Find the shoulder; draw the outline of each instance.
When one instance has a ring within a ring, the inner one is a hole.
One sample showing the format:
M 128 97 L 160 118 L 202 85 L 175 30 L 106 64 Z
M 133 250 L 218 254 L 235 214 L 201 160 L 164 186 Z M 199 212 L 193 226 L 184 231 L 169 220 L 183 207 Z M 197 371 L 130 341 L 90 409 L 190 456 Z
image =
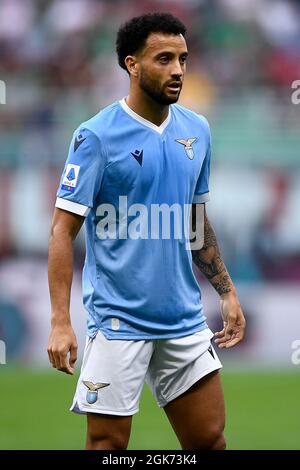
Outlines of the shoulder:
M 75 133 L 82 132 L 90 136 L 90 139 L 93 140 L 96 138 L 101 141 L 103 136 L 105 136 L 107 131 L 111 124 L 116 118 L 116 117 L 119 112 L 120 107 L 118 102 L 115 102 L 110 105 L 106 107 L 101 110 L 95 115 L 86 121 L 80 124 L 80 126 L 76 129 Z
M 105 153 L 104 139 L 111 124 L 115 119 L 116 114 L 119 110 L 118 102 L 115 102 L 101 110 L 95 115 L 80 124 L 74 132 L 71 144 L 74 153 L 85 155 L 92 153 Z
M 172 109 L 175 115 L 179 117 L 181 119 L 183 118 L 191 122 L 192 125 L 196 125 L 200 126 L 207 135 L 210 136 L 210 127 L 209 123 L 207 119 L 204 115 L 199 114 L 181 105 L 177 104 L 173 104 Z

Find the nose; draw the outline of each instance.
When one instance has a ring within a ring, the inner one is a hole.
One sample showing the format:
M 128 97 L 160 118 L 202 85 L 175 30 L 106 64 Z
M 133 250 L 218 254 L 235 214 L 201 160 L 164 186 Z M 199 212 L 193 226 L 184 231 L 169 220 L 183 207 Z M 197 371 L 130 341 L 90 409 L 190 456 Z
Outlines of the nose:
M 175 79 L 180 80 L 183 76 L 183 69 L 181 63 L 178 61 L 175 62 L 174 67 L 171 74 L 172 78 Z

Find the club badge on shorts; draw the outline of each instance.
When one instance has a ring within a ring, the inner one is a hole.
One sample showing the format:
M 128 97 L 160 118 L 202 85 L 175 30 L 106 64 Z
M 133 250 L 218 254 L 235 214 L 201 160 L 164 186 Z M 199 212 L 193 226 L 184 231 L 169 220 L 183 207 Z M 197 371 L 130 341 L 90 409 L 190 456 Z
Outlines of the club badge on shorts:
M 83 381 L 83 383 L 88 389 L 86 396 L 86 399 L 89 404 L 93 404 L 97 401 L 98 397 L 98 390 L 102 388 L 106 387 L 110 385 L 109 383 L 98 383 L 94 384 L 93 382 L 89 381 Z

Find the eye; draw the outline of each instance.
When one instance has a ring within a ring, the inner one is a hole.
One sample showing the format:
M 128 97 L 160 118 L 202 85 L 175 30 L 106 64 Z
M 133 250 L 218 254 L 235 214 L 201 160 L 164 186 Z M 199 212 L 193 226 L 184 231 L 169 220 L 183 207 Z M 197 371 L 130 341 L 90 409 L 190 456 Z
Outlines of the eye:
M 163 56 L 159 58 L 159 61 L 164 64 L 168 63 L 169 59 L 167 56 Z
M 181 64 L 185 64 L 187 60 L 187 57 L 185 56 L 183 57 L 181 57 L 180 60 Z

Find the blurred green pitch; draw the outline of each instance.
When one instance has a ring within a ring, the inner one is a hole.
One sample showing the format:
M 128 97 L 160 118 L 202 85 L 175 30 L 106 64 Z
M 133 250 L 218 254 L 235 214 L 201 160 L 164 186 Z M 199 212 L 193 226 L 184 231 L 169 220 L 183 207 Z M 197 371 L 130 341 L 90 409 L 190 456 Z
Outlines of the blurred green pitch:
M 77 378 L 53 371 L 39 371 L 1 366 L 0 371 L 1 382 L 0 393 L 0 449 L 84 449 L 85 440 L 86 418 L 67 411 L 73 396 Z M 222 372 L 227 410 L 227 424 L 226 433 L 228 449 L 300 449 L 300 371 L 296 367 L 294 371 Z M 162 410 L 157 408 L 149 390 L 145 387 L 139 414 L 134 417 L 129 449 L 180 449 L 179 444 Z

